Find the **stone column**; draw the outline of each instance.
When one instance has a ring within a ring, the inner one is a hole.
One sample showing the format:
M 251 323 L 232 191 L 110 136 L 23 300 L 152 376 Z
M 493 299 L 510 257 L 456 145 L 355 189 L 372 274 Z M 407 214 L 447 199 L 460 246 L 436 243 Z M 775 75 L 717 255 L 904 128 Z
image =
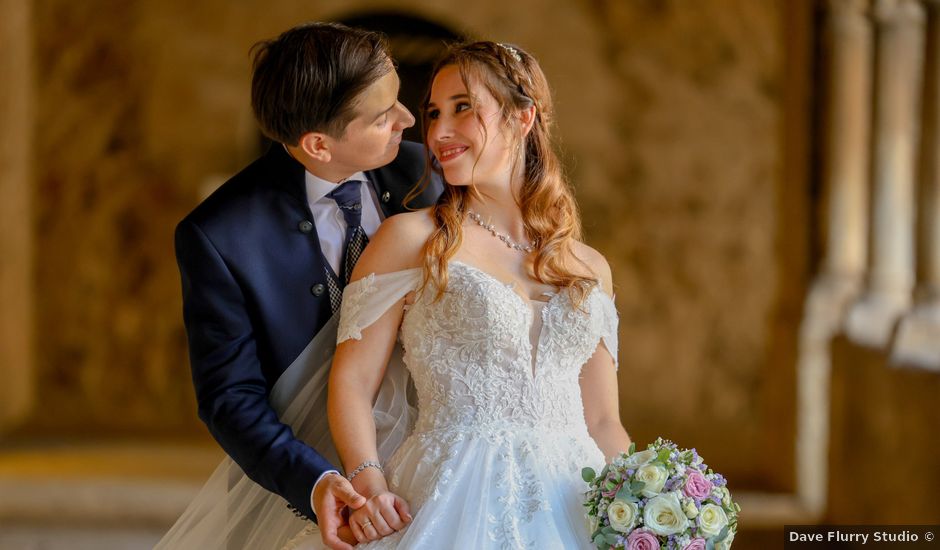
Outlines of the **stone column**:
M 917 280 L 914 310 L 902 319 L 891 353 L 891 362 L 940 370 L 940 284 L 940 0 L 925 0 L 927 23 L 924 73 L 922 130 L 916 226 Z
M 826 83 L 824 105 L 823 181 L 824 191 L 825 246 L 823 263 L 807 297 L 800 329 L 797 374 L 797 439 L 796 443 L 797 491 L 801 505 L 811 517 L 819 518 L 825 510 L 827 493 L 829 428 L 830 346 L 833 336 L 841 331 L 845 310 L 860 288 L 866 262 L 866 239 L 868 224 L 868 150 L 870 130 L 872 32 L 868 14 L 869 0 L 827 0 L 823 32 Z
M 826 85 L 824 119 L 823 170 L 825 238 L 824 257 L 821 274 L 826 283 L 838 287 L 841 293 L 850 294 L 858 289 L 864 275 L 867 255 L 869 155 L 870 129 L 872 32 L 866 15 L 868 0 L 829 0 L 823 37 L 826 55 Z
M 31 2 L 27 0 L 0 0 L 0 74 L 4 75 L 4 84 L 0 88 L 0 193 L 0 305 L 0 390 L 0 432 L 16 423 L 28 410 L 32 397 L 32 358 L 31 347 L 32 317 L 31 253 L 32 219 L 30 213 L 30 173 L 32 132 L 31 97 L 32 93 L 31 60 Z
M 914 273 L 913 207 L 914 203 L 915 151 L 917 141 L 924 24 L 924 10 L 919 0 L 875 0 L 874 9 L 877 36 L 872 161 L 873 166 L 869 271 L 864 296 L 851 307 L 845 329 L 850 338 L 863 345 L 886 349 L 899 317 L 909 308 L 913 291 Z

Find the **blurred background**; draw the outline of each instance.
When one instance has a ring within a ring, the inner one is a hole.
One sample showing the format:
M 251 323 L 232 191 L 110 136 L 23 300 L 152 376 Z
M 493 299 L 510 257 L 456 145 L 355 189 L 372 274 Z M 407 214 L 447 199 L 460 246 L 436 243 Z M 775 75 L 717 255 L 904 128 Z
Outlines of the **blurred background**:
M 387 32 L 404 82 L 403 98 L 414 111 L 425 88 L 427 69 L 447 39 L 474 37 L 516 43 L 539 59 L 555 91 L 558 141 L 583 213 L 587 242 L 607 255 L 613 269 L 620 316 L 620 391 L 623 422 L 641 448 L 661 434 L 702 453 L 709 465 L 725 474 L 742 510 L 736 548 L 782 547 L 784 523 L 940 523 L 940 443 L 940 140 L 940 2 L 930 0 L 339 0 L 289 1 L 0 0 L 0 324 L 0 549 L 146 549 L 158 541 L 223 455 L 195 415 L 172 238 L 175 224 L 213 189 L 264 151 L 249 105 L 250 45 L 306 20 L 337 20 Z

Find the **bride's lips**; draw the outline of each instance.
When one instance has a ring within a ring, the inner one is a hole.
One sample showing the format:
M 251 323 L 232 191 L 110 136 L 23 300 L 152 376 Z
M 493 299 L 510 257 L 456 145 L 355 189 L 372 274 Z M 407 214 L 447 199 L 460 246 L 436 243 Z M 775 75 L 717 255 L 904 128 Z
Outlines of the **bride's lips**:
M 437 157 L 439 162 L 443 164 L 460 156 L 470 148 L 463 145 L 451 145 L 440 149 L 439 149 Z

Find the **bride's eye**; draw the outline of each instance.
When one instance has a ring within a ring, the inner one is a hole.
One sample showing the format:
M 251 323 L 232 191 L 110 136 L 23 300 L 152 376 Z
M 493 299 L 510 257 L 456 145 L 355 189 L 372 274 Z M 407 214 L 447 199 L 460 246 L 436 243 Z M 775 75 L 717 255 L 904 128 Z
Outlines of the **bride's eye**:
M 427 118 L 431 120 L 435 120 L 439 118 L 440 114 L 440 113 L 439 109 L 434 108 L 436 109 L 429 109 L 427 112 Z
M 472 107 L 471 106 L 468 102 L 460 102 L 456 105 L 455 109 L 455 113 L 459 113 L 463 111 L 468 110 Z

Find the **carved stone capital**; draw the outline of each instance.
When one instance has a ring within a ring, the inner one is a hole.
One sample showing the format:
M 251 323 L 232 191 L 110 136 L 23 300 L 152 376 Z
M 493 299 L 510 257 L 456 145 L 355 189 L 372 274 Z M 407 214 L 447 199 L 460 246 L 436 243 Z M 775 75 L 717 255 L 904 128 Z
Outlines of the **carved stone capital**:
M 925 20 L 925 11 L 921 0 L 874 0 L 874 4 L 872 14 L 875 21 L 880 25 L 899 25 L 903 26 L 912 25 L 922 25 Z
M 878 349 L 885 349 L 889 344 L 898 319 L 908 310 L 910 303 L 909 293 L 904 291 L 891 292 L 885 291 L 867 291 L 849 310 L 845 326 L 845 332 L 851 340 L 861 345 Z
M 833 16 L 856 16 L 865 15 L 869 8 L 870 0 L 826 0 L 825 7 Z
M 914 367 L 940 371 L 940 348 L 937 344 L 940 340 L 940 299 L 921 304 L 902 318 L 891 350 L 890 363 L 897 366 Z

